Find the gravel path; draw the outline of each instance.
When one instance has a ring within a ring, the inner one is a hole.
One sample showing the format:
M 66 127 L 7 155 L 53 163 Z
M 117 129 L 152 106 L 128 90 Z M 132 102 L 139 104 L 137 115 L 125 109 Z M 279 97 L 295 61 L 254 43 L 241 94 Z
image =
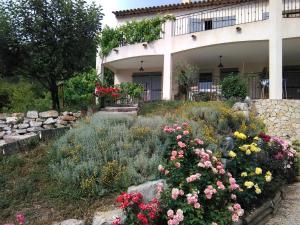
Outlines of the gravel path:
M 266 225 L 300 225 L 300 182 L 287 186 L 286 191 L 286 197 L 281 204 L 281 206 L 275 216 L 275 217 L 270 220 Z

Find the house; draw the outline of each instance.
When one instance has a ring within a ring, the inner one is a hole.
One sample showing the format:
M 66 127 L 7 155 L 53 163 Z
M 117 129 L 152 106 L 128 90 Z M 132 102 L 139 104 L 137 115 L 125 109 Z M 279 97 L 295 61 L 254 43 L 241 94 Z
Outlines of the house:
M 183 62 L 196 65 L 200 68 L 199 79 L 197 86 L 198 92 L 218 92 L 220 81 L 232 73 L 237 73 L 248 81 L 249 95 L 252 99 L 266 98 L 275 99 L 287 98 L 292 99 L 300 99 L 300 0 L 219 0 L 199 1 L 183 0 L 182 3 L 149 7 L 118 11 L 114 12 L 119 24 L 128 21 L 154 17 L 160 15 L 172 14 L 176 17 L 176 21 L 169 21 L 165 23 L 163 37 L 150 43 L 138 43 L 119 47 L 102 60 L 98 55 L 97 62 L 97 70 L 100 74 L 104 67 L 111 69 L 115 75 L 115 84 L 122 82 L 135 82 L 143 84 L 147 95 L 146 100 L 164 99 L 168 100 L 176 98 L 178 87 L 174 78 L 176 65 Z M 138 70 L 142 65 L 143 71 Z

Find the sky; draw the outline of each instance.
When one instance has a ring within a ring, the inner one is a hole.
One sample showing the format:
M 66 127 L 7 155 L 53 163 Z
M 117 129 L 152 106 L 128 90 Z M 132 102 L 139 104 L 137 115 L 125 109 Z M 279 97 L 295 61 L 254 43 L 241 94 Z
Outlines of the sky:
M 103 8 L 103 13 L 105 14 L 102 22 L 104 26 L 107 25 L 113 28 L 116 24 L 116 20 L 114 14 L 112 14 L 112 11 L 122 10 L 135 8 L 146 7 L 152 6 L 170 4 L 175 3 L 179 3 L 182 1 L 180 0 L 87 0 L 89 3 L 93 1 L 98 5 L 100 4 Z

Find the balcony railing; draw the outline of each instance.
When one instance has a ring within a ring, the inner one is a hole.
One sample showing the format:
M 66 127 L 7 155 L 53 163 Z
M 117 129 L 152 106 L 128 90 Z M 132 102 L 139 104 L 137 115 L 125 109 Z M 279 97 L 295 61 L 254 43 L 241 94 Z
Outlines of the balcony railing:
M 177 17 L 173 25 L 173 36 L 181 35 L 209 30 L 242 24 L 265 20 L 269 19 L 269 4 L 267 0 L 257 0 L 231 5 L 223 6 L 201 11 L 196 13 L 188 14 Z
M 300 17 L 300 0 L 283 0 L 284 6 L 283 16 L 287 18 L 289 18 Z

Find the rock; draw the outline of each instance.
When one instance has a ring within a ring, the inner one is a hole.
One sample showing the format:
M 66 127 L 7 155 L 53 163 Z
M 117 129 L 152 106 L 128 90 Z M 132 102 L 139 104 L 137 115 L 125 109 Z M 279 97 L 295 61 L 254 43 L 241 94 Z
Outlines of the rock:
M 41 127 L 29 127 L 31 128 L 27 128 L 27 132 L 37 132 L 43 130 L 43 128 Z
M 127 192 L 130 193 L 134 192 L 138 192 L 142 194 L 146 202 L 150 201 L 154 198 L 156 197 L 156 192 L 157 184 L 162 183 L 163 183 L 165 187 L 166 183 L 165 180 L 161 180 L 163 179 L 155 181 L 150 181 L 143 184 L 137 186 L 133 186 L 129 187 Z
M 69 122 L 59 119 L 57 120 L 57 124 L 63 125 L 67 125 L 68 123 Z
M 29 124 L 23 123 L 24 124 L 19 124 L 18 127 L 20 129 L 25 129 L 29 127 Z
M 18 134 L 26 134 L 27 132 L 27 130 L 25 129 L 17 129 L 15 132 Z
M 42 118 L 38 118 L 34 121 L 39 122 L 44 122 L 46 120 Z
M 12 130 L 11 127 L 10 127 L 7 126 L 2 129 L 5 131 L 11 131 Z
M 246 103 L 238 102 L 234 104 L 232 108 L 234 111 L 249 111 L 249 105 Z
M 5 123 L 1 124 L 0 123 L 0 128 L 4 128 L 7 127 L 7 124 Z
M 7 119 L 5 118 L 10 116 L 10 114 L 4 113 L 0 113 L 0 120 L 5 120 Z
M 16 124 L 18 120 L 18 118 L 16 117 L 7 117 L 6 119 L 6 123 L 11 124 Z
M 64 121 L 75 121 L 76 119 L 76 117 L 68 115 L 64 115 L 66 116 L 61 116 L 60 119 Z
M 1 133 L 0 131 L 0 139 L 2 139 L 4 137 L 5 133 L 3 130 Z
M 54 118 L 52 117 L 57 118 L 59 116 L 58 112 L 54 110 L 49 110 L 51 111 L 47 111 L 39 113 L 39 116 L 43 118 L 52 118 L 50 117 Z
M 51 117 L 49 118 L 45 121 L 44 122 L 43 124 L 46 125 L 48 125 L 56 123 L 56 120 Z
M 2 146 L 6 144 L 5 140 L 0 140 L 0 146 Z
M 69 115 L 69 112 L 66 111 L 61 114 L 64 116 Z
M 111 211 L 105 212 L 96 212 L 94 216 L 92 225 L 111 225 L 114 220 L 118 217 L 121 218 L 121 223 L 123 223 L 125 219 L 125 216 L 122 210 L 120 209 L 116 209 Z
M 55 128 L 53 124 L 49 124 L 51 125 L 43 125 L 43 128 L 47 129 L 51 129 Z
M 61 222 L 55 223 L 52 225 L 85 225 L 85 222 L 83 220 L 70 219 L 68 220 L 63 221 Z
M 55 126 L 57 128 L 62 128 L 66 126 L 58 123 L 56 123 Z
M 30 127 L 41 127 L 43 123 L 41 122 L 31 121 L 30 123 L 29 121 Z
M 39 111 L 28 111 L 26 115 L 26 117 L 31 119 L 35 119 L 39 117 L 38 112 Z
M 78 113 L 73 113 L 73 116 L 77 117 L 75 118 L 80 118 L 81 116 L 81 112 L 76 112 Z
M 23 113 L 12 113 L 12 115 L 10 116 L 15 117 L 22 118 L 26 115 Z
M 26 139 L 34 136 L 37 134 L 31 133 L 26 133 L 28 134 L 20 135 L 6 135 L 2 138 L 8 143 L 14 142 L 16 141 Z
M 3 120 L 0 120 L 0 124 L 5 124 L 7 123 Z

